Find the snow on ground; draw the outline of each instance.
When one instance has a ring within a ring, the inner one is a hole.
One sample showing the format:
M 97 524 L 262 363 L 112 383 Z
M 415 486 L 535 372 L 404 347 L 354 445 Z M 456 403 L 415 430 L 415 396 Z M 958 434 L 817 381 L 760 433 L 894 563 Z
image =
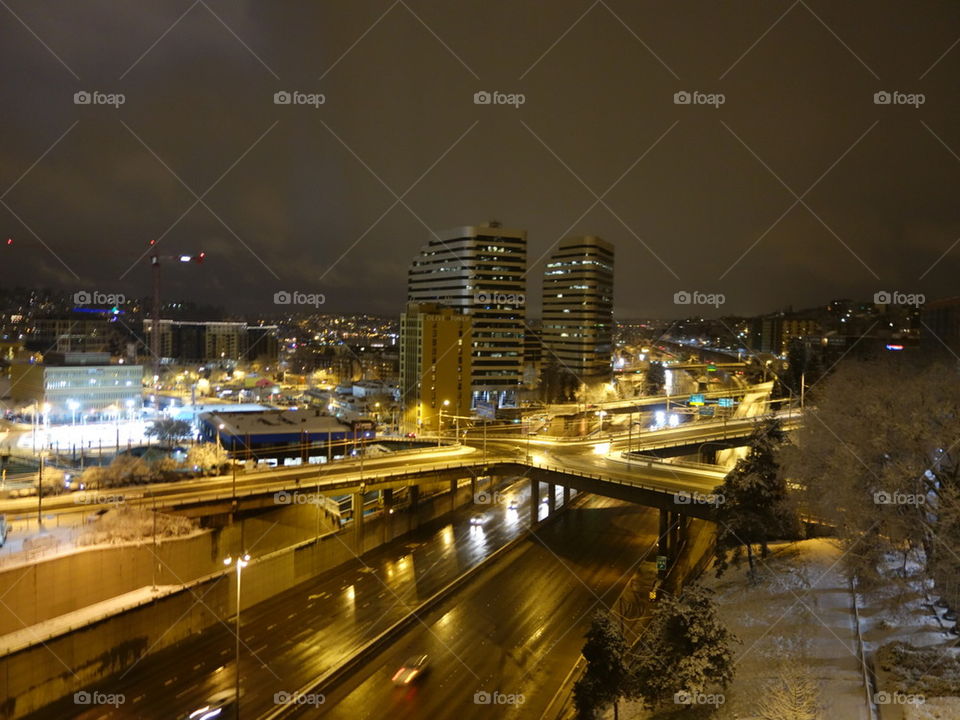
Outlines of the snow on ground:
M 824 720 L 867 720 L 871 718 L 857 647 L 856 626 L 851 589 L 840 567 L 841 550 L 832 539 L 816 539 L 775 545 L 766 561 L 758 561 L 759 581 L 755 586 L 748 583 L 746 565 L 730 570 L 720 579 L 714 578 L 712 569 L 708 569 L 701 582 L 715 591 L 720 616 L 742 643 L 736 647 L 736 678 L 725 694 L 725 701 L 711 717 L 717 720 L 748 720 L 757 716 L 757 702 L 788 658 L 808 669 L 819 685 Z M 959 639 L 945 631 L 953 624 L 939 619 L 928 595 L 925 582 L 917 580 L 906 595 L 895 595 L 894 602 L 880 594 L 858 597 L 862 634 L 868 655 L 882 645 L 897 640 L 950 652 Z M 926 698 L 924 703 L 880 707 L 882 720 L 901 717 L 905 720 L 960 720 L 960 698 Z M 673 717 L 672 712 L 647 713 L 636 703 L 620 703 L 622 720 L 642 720 Z M 917 566 L 907 566 L 907 572 L 917 572 Z
M 753 587 L 748 583 L 746 565 L 729 569 L 721 579 L 715 579 L 709 568 L 701 582 L 715 591 L 720 617 L 742 643 L 735 646 L 736 678 L 724 694 L 724 702 L 712 717 L 718 720 L 743 720 L 756 717 L 757 703 L 767 684 L 775 680 L 783 660 L 791 659 L 807 667 L 820 686 L 826 720 L 870 720 L 857 651 L 851 596 L 847 582 L 836 565 L 841 552 L 829 541 L 820 539 L 775 546 L 767 559 L 758 563 L 760 582 Z M 671 713 L 646 714 L 636 703 L 624 703 L 620 717 L 624 720 L 671 717 Z

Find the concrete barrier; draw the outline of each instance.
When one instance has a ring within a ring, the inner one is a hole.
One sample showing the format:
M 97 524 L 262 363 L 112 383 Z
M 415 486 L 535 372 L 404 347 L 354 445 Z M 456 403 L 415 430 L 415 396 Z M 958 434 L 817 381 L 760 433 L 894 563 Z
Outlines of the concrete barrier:
M 134 665 L 140 658 L 193 637 L 236 613 L 235 573 L 224 569 L 222 558 L 256 542 L 256 534 L 240 539 L 241 528 L 235 526 L 218 532 L 207 532 L 185 543 L 167 543 L 185 562 L 192 561 L 196 572 L 191 580 L 177 580 L 169 569 L 162 577 L 170 583 L 163 595 L 132 608 L 108 614 L 79 628 L 60 617 L 60 621 L 30 627 L 29 640 L 0 659 L 0 719 L 16 720 L 57 699 L 91 686 Z M 242 609 L 247 608 L 356 558 L 358 551 L 351 526 L 264 554 L 256 553 L 243 574 Z M 380 530 L 383 516 L 367 517 L 362 552 L 369 551 L 472 501 L 469 481 L 451 497 L 448 492 L 423 499 L 414 510 L 399 510 L 390 517 L 388 534 Z M 92 581 L 83 578 L 85 563 L 94 563 L 95 573 L 105 573 L 107 562 L 122 562 L 139 568 L 144 559 L 131 552 L 150 553 L 150 548 L 117 548 L 128 554 L 102 551 L 77 564 L 59 567 L 70 575 L 57 578 L 53 564 L 40 573 L 51 575 L 37 583 L 36 578 L 26 595 L 36 597 L 41 585 L 60 597 L 51 599 L 47 608 L 68 607 L 66 597 Z M 145 585 L 150 585 L 150 559 L 137 574 L 146 577 Z M 314 506 L 282 506 L 312 510 Z M 255 525 L 248 524 L 245 531 L 252 534 Z M 25 622 L 15 628 L 24 633 Z
M 357 650 L 345 661 L 290 695 L 300 696 L 327 691 L 346 678 L 358 667 L 384 649 L 425 614 L 450 597 L 485 570 L 528 541 L 535 531 L 555 520 L 559 515 L 558 511 L 532 526 L 520 536 L 509 542 L 466 571 L 421 603 L 416 608 Z M 300 709 L 299 705 L 282 705 L 261 716 L 258 720 L 278 720 Z M 566 505 L 560 506 L 559 511 L 578 505 L 587 496 L 581 492 Z

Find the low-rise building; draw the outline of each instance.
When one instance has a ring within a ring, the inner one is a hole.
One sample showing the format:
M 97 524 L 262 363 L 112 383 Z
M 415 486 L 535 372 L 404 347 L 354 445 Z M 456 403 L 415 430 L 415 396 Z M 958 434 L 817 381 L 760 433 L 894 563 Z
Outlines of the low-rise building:
M 30 362 L 14 362 L 10 368 L 10 393 L 12 401 L 22 406 L 32 405 L 45 414 L 53 421 L 72 421 L 83 415 L 122 412 L 141 408 L 143 366 L 113 363 L 108 353 L 81 353 L 47 353 L 42 363 Z
M 375 428 L 372 421 L 358 420 L 346 423 L 335 417 L 322 413 L 320 409 L 307 408 L 303 409 L 269 409 L 237 412 L 230 410 L 205 412 L 198 416 L 199 434 L 207 442 L 218 442 L 228 451 L 240 458 L 281 458 L 297 456 L 307 461 L 315 456 L 327 459 L 351 453 L 358 444 L 375 440 Z

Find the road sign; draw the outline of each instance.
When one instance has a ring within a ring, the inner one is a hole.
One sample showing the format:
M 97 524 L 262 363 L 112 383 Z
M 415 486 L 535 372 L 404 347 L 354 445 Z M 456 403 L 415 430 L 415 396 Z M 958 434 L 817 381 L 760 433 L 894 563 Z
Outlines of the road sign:
M 690 396 L 689 405 L 701 406 L 705 404 L 705 398 L 704 394 L 694 394 Z
M 476 413 L 478 417 L 493 420 L 495 419 L 496 411 L 495 406 L 491 403 L 479 401 L 476 406 Z
M 707 368 L 707 372 L 716 372 L 717 370 L 716 365 L 712 364 L 708 364 L 706 370 Z
M 722 407 L 729 408 L 734 406 L 734 399 L 728 397 L 718 398 L 718 406 Z
M 667 560 L 668 560 L 667 556 L 659 555 L 656 558 L 657 571 L 663 571 L 667 569 Z
M 700 407 L 700 416 L 714 416 L 714 407 L 710 406 Z

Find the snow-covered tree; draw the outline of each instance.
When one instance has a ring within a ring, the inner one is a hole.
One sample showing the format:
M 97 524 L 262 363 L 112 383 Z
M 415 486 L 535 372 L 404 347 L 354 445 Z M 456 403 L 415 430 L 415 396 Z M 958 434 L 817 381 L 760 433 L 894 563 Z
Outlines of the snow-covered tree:
M 618 701 L 625 691 L 625 684 L 628 676 L 627 661 L 628 646 L 621 633 L 618 624 L 608 611 L 599 611 L 593 617 L 582 653 L 587 662 L 586 671 L 574 686 L 574 698 L 579 720 L 592 720 L 603 710 L 613 704 L 614 718 L 618 716 Z
M 687 587 L 678 599 L 666 594 L 657 603 L 648 626 L 637 647 L 637 656 L 631 667 L 629 695 L 640 699 L 650 708 L 673 702 L 677 694 L 707 693 L 714 688 L 726 688 L 733 679 L 734 669 L 732 644 L 739 641 L 719 620 L 711 590 L 695 585 Z
M 879 572 L 885 555 L 899 553 L 905 566 L 910 556 L 932 558 L 947 527 L 938 527 L 952 488 L 957 487 L 957 469 L 960 463 L 960 369 L 955 365 L 901 357 L 888 357 L 879 361 L 847 361 L 816 388 L 807 407 L 794 460 L 788 464 L 789 474 L 806 488 L 805 503 L 809 513 L 833 525 L 844 545 L 843 563 L 847 572 L 858 579 L 860 589 L 868 590 L 884 581 Z
M 759 545 L 762 558 L 767 556 L 769 539 L 797 536 L 799 525 L 796 514 L 788 495 L 786 481 L 777 459 L 778 450 L 785 443 L 785 436 L 778 419 L 768 419 L 757 425 L 749 440 L 747 456 L 740 459 L 721 485 L 714 489 L 714 493 L 720 501 L 716 509 L 717 537 L 715 548 L 717 577 L 725 571 L 732 556 L 735 563 L 739 561 L 741 551 L 745 548 L 752 574 L 754 570 L 753 545 Z
M 662 362 L 656 361 L 651 361 L 648 366 L 645 376 L 645 390 L 648 395 L 658 395 L 663 392 L 666 380 L 665 371 Z
M 145 431 L 146 436 L 156 438 L 160 444 L 166 445 L 178 442 L 192 435 L 192 428 L 189 422 L 182 420 L 177 420 L 170 418 L 158 418 Z
M 225 450 L 217 443 L 200 443 L 189 448 L 186 461 L 188 466 L 197 468 L 204 472 L 215 469 L 219 470 L 228 460 L 228 456 Z
M 781 666 L 775 679 L 764 686 L 757 700 L 756 707 L 757 716 L 762 720 L 821 720 L 823 716 L 819 684 L 806 667 L 796 662 L 785 661 Z

